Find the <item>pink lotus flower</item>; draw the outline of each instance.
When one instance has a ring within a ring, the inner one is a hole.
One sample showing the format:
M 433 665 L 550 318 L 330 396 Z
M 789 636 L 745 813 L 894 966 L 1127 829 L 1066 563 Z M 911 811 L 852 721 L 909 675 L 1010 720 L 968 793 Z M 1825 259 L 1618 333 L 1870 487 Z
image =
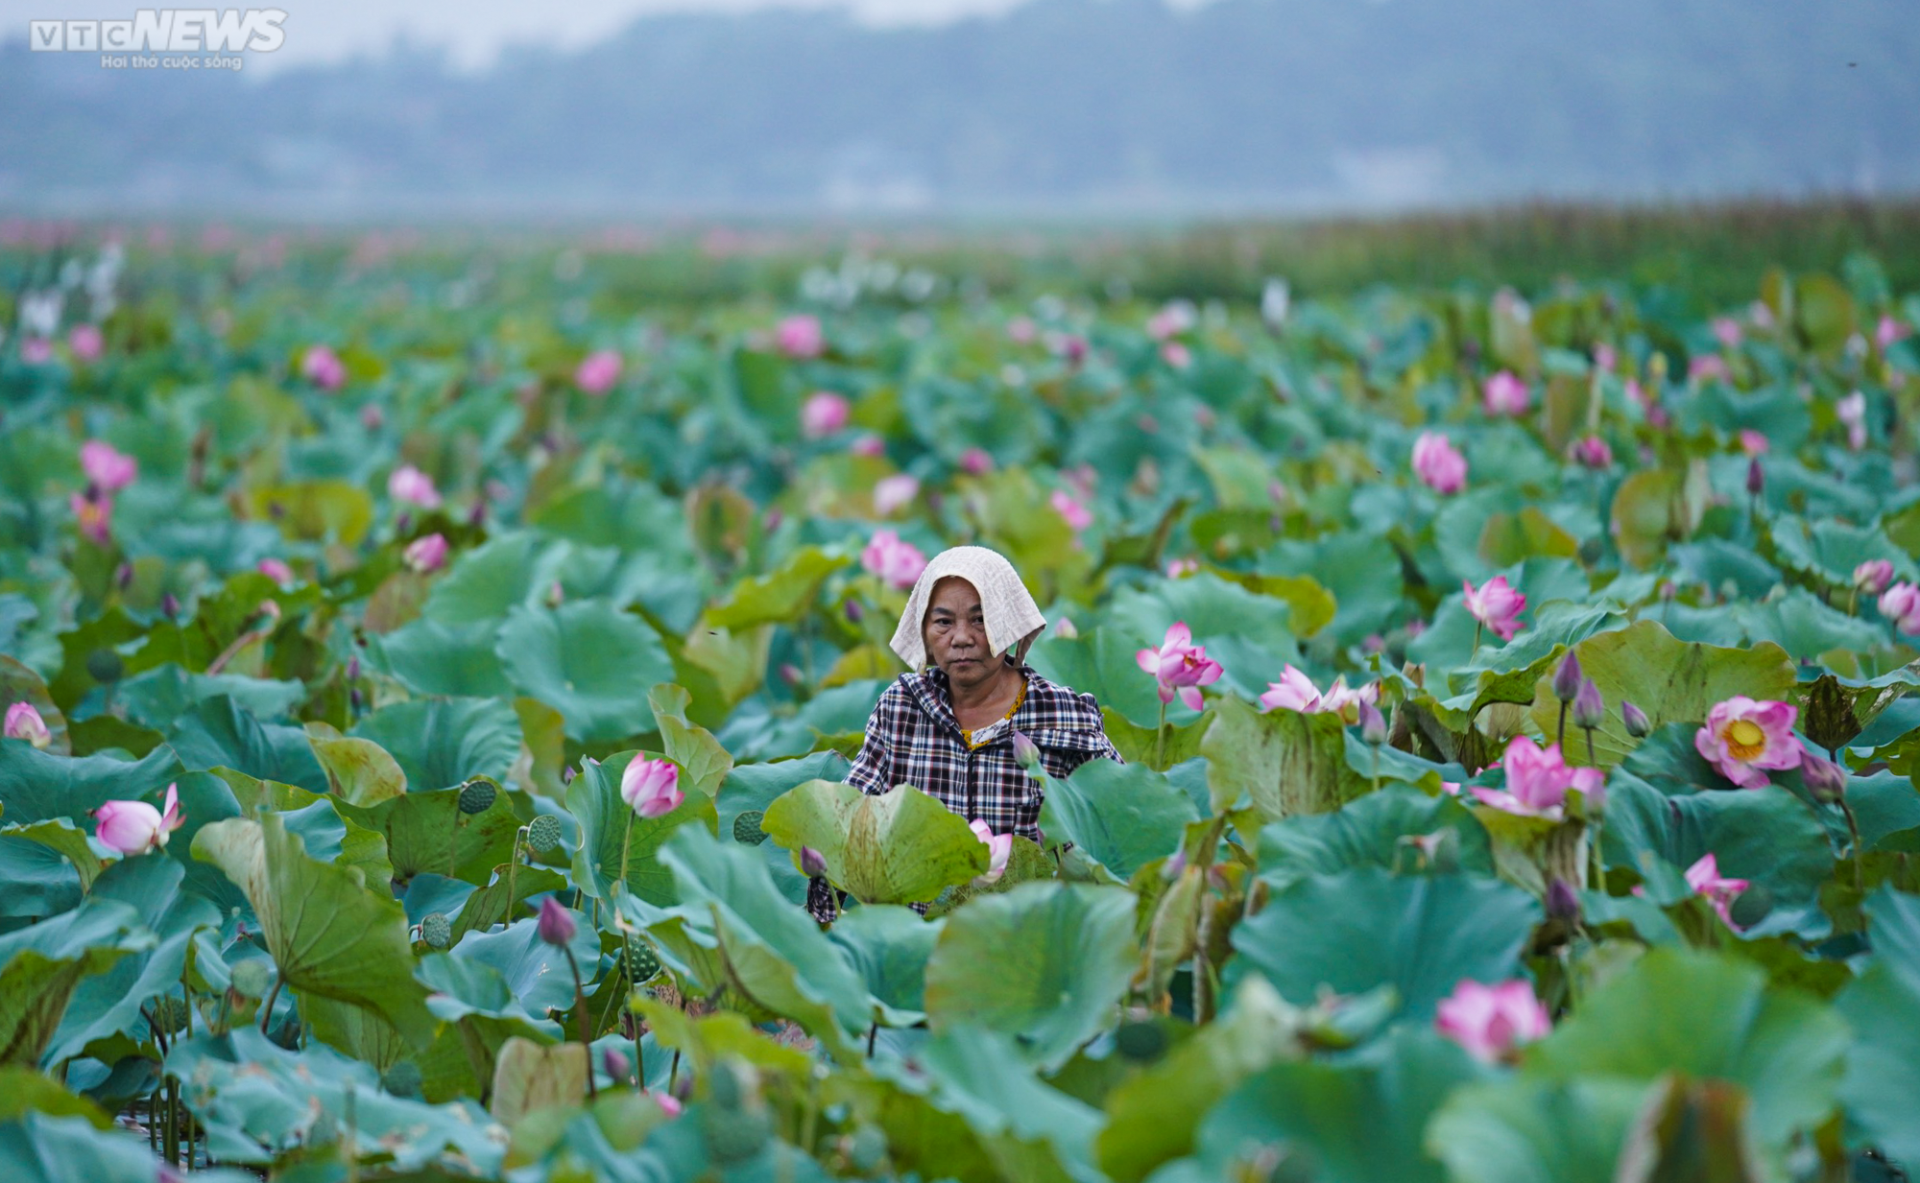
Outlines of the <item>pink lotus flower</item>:
M 1717 317 L 1712 320 L 1711 325 L 1712 332 L 1722 348 L 1731 350 L 1739 347 L 1743 336 L 1741 327 L 1738 321 L 1730 317 Z
M 896 474 L 881 479 L 874 485 L 873 502 L 876 514 L 884 518 L 910 504 L 919 493 L 919 481 L 911 475 Z
M 1514 1059 L 1520 1046 L 1545 1037 L 1551 1031 L 1551 1018 L 1528 981 L 1516 979 L 1489 986 L 1470 980 L 1459 981 L 1450 997 L 1439 1002 L 1436 1012 L 1436 1029 L 1480 1060 L 1490 1064 Z
M 990 454 L 978 447 L 970 447 L 961 454 L 959 464 L 962 470 L 973 475 L 981 475 L 993 469 L 993 460 Z
M 600 350 L 588 354 L 577 366 L 574 376 L 575 385 L 586 394 L 598 396 L 607 394 L 617 384 L 623 369 L 623 357 L 615 350 Z
M 1511 640 L 1518 630 L 1517 618 L 1526 606 L 1526 597 L 1510 586 L 1505 576 L 1497 576 L 1476 588 L 1470 581 L 1463 581 L 1465 607 L 1476 620 L 1505 640 Z
M 1758 457 L 1766 454 L 1770 449 L 1770 440 L 1762 433 L 1752 429 L 1742 429 L 1738 434 L 1738 442 L 1743 453 L 1749 457 Z
M 111 497 L 101 493 L 98 497 L 75 493 L 69 496 L 69 505 L 81 533 L 103 547 L 111 541 L 111 519 L 113 504 Z
M 1190 558 L 1183 558 L 1169 561 L 1166 567 L 1166 574 L 1169 579 L 1177 579 L 1189 574 L 1197 573 L 1200 568 L 1198 561 Z
M 1742 788 L 1760 788 L 1770 783 L 1763 770 L 1780 770 L 1798 767 L 1805 752 L 1793 731 L 1798 708 L 1785 702 L 1759 701 L 1737 695 L 1715 705 L 1695 737 L 1695 750 L 1729 780 Z
M 1863 561 L 1855 569 L 1852 576 L 1853 586 L 1859 591 L 1868 595 L 1878 595 L 1890 585 L 1894 574 L 1892 561 L 1885 559 Z
M 1191 645 L 1191 629 L 1183 622 L 1175 622 L 1167 631 L 1162 646 L 1157 649 L 1143 648 L 1136 651 L 1136 660 L 1141 669 L 1156 677 L 1158 695 L 1162 703 L 1170 703 L 1177 693 L 1183 703 L 1196 711 L 1203 709 L 1203 696 L 1198 688 L 1218 680 L 1224 671 L 1220 665 L 1205 655 L 1204 647 Z
M 322 390 L 333 391 L 344 385 L 347 377 L 346 367 L 339 357 L 326 345 L 315 345 L 305 351 L 301 364 L 301 373 L 306 380 Z
M 89 440 L 81 445 L 79 456 L 83 472 L 90 484 L 105 493 L 114 493 L 134 482 L 137 475 L 137 462 L 131 457 L 121 453 L 105 441 Z
M 1563 820 L 1565 795 L 1573 785 L 1573 771 L 1565 764 L 1558 743 L 1541 749 L 1526 735 L 1512 739 L 1500 763 L 1505 771 L 1506 789 L 1498 790 L 1475 786 L 1471 792 L 1483 804 L 1510 814 L 1545 818 L 1554 821 Z
M 1483 404 L 1486 414 L 1500 416 L 1517 416 L 1525 413 L 1531 405 L 1531 391 L 1526 383 L 1510 371 L 1502 370 L 1489 377 L 1483 386 Z
M 1729 927 L 1740 928 L 1732 920 L 1730 910 L 1733 900 L 1750 886 L 1750 880 L 1721 877 L 1718 871 L 1716 855 L 1709 851 L 1684 872 L 1686 882 L 1696 893 L 1707 898 L 1714 909 Z
M 1593 363 L 1598 372 L 1610 373 L 1614 371 L 1618 358 L 1617 352 L 1611 344 L 1599 343 L 1593 347 L 1592 353 Z
M 1377 702 L 1378 683 L 1370 683 L 1351 690 L 1346 684 L 1344 675 L 1337 677 L 1324 695 L 1304 673 L 1289 663 L 1283 667 L 1280 681 L 1271 683 L 1258 700 L 1263 710 L 1288 709 L 1310 714 L 1319 713 L 1334 713 L 1349 721 L 1357 718 L 1359 704 Z
M 1071 366 L 1077 367 L 1085 361 L 1089 351 L 1089 345 L 1085 338 L 1076 334 L 1056 333 L 1049 334 L 1047 343 L 1051 351 L 1065 360 Z
M 387 488 L 389 495 L 397 501 L 408 503 L 430 510 L 441 506 L 442 500 L 430 476 L 411 465 L 403 465 L 390 475 Z
M 537 919 L 536 932 L 542 941 L 551 945 L 563 947 L 569 944 L 577 934 L 578 926 L 572 915 L 554 895 L 549 894 L 543 899 Z
M 1911 635 L 1920 635 L 1920 586 L 1903 582 L 1888 587 L 1880 596 L 1877 603 L 1879 610 L 1894 626 L 1897 631 Z
M 630 761 L 622 774 L 620 793 L 623 800 L 643 819 L 654 819 L 670 813 L 682 803 L 685 794 L 678 786 L 679 769 L 669 760 L 656 760 L 637 754 Z
M 1909 334 L 1908 327 L 1891 315 L 1883 315 L 1876 324 L 1875 340 L 1883 352 Z
M 1165 305 L 1147 321 L 1147 333 L 1156 340 L 1164 341 L 1190 329 L 1196 321 L 1195 311 L 1191 303 L 1186 301 L 1174 301 Z
M 1695 355 L 1689 360 L 1688 375 L 1690 380 L 1704 381 L 1709 380 L 1724 380 L 1729 377 L 1730 371 L 1724 359 L 1717 354 Z
M 6 738 L 27 740 L 34 748 L 45 750 L 51 743 L 51 733 L 37 709 L 31 702 L 21 701 L 10 704 L 5 714 L 4 731 L 0 733 Z
M 1423 432 L 1416 440 L 1412 453 L 1412 466 L 1418 478 L 1440 495 L 1452 495 L 1464 488 L 1468 469 L 1467 460 L 1454 447 L 1445 435 L 1437 432 Z
M 891 586 L 903 589 L 912 588 L 929 562 L 927 558 L 913 545 L 900 539 L 893 530 L 881 530 L 876 532 L 861 554 L 862 566 Z
M 1856 452 L 1863 449 L 1866 442 L 1866 401 L 1864 392 L 1857 390 L 1835 403 L 1835 415 L 1848 430 L 1849 447 Z
M 445 564 L 450 545 L 441 533 L 434 533 L 414 540 L 403 551 L 403 562 L 416 573 L 427 574 L 441 569 Z
M 824 335 L 819 319 L 811 315 L 801 314 L 787 317 L 780 321 L 776 329 L 776 339 L 779 350 L 788 357 L 798 359 L 809 359 L 819 356 L 824 350 Z
M 1591 469 L 1602 470 L 1612 467 L 1614 457 L 1610 447 L 1606 440 L 1597 435 L 1588 435 L 1577 441 L 1572 447 L 1573 456 L 1577 462 Z
M 31 365 L 41 365 L 51 360 L 53 356 L 53 344 L 48 338 L 37 336 L 29 336 L 21 340 L 19 350 L 22 361 Z
M 669 1118 L 677 1118 L 683 1113 L 683 1103 L 669 1092 L 648 1092 L 652 1096 Z
M 1192 359 L 1191 351 L 1184 343 L 1177 341 L 1167 341 L 1160 347 L 1160 355 L 1167 365 L 1175 369 L 1186 369 L 1191 365 Z
M 280 559 L 270 557 L 260 560 L 257 566 L 257 570 L 282 585 L 291 584 L 294 580 L 295 576 L 288 564 Z
M 1031 344 L 1037 337 L 1038 331 L 1034 321 L 1023 315 L 1010 320 L 1006 327 L 1006 333 L 1009 339 L 1017 344 Z
M 996 835 L 985 821 L 975 820 L 970 823 L 970 827 L 978 839 L 990 848 L 990 867 L 983 877 L 986 882 L 996 881 L 1004 872 L 1010 855 L 1013 833 Z
M 1602 769 L 1583 766 L 1571 769 L 1570 788 L 1581 793 L 1589 816 L 1594 817 L 1604 814 L 1607 796 L 1606 774 Z
M 801 427 L 803 435 L 809 438 L 819 438 L 833 434 L 846 426 L 850 418 L 851 402 L 841 394 L 825 391 L 819 391 L 810 396 L 802 406 L 801 415 Z
M 885 442 L 879 435 L 865 434 L 854 439 L 848 445 L 848 450 L 853 455 L 878 458 L 885 456 Z
M 1064 490 L 1055 490 L 1050 496 L 1050 504 L 1066 521 L 1070 528 L 1077 532 L 1087 529 L 1093 522 L 1093 515 L 1080 500 Z
M 99 359 L 104 351 L 104 337 L 98 326 L 90 323 L 81 323 L 74 326 L 70 331 L 68 337 L 68 346 L 74 357 L 80 361 L 90 363 Z
M 170 784 L 166 793 L 163 812 L 140 800 L 110 800 L 90 812 L 97 820 L 96 838 L 103 844 L 127 856 L 138 855 L 165 846 L 171 832 L 183 825 L 184 817 L 179 808 L 176 784 Z

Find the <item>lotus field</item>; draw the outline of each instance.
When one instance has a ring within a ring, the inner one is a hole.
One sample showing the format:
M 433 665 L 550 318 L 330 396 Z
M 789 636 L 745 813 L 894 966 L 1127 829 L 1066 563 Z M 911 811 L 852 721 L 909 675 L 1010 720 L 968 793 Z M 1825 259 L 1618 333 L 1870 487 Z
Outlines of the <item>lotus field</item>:
M 0 1177 L 10 1182 L 179 1179 L 616 1181 L 872 1179 L 1540 1183 L 1895 1180 L 1920 1166 L 1920 476 L 1920 296 L 1893 291 L 1865 255 L 1827 273 L 1775 271 L 1738 307 L 1698 305 L 1684 289 L 1570 280 L 1543 290 L 1379 288 L 1317 299 L 1274 281 L 1233 301 L 1148 301 L 1045 273 L 990 287 L 931 265 L 855 256 L 737 297 L 649 288 L 606 252 L 525 245 L 467 256 L 396 242 L 261 237 L 187 245 L 81 237 L 0 251 L 0 808 Z M 887 643 L 930 556 L 972 542 L 1011 559 L 1049 621 L 1027 662 L 1097 701 L 1118 752 L 1058 779 L 1033 766 L 1042 841 L 977 828 L 911 784 L 869 797 L 844 781 L 879 693 L 905 670 Z M 848 895 L 830 926 L 803 908 L 812 872 Z

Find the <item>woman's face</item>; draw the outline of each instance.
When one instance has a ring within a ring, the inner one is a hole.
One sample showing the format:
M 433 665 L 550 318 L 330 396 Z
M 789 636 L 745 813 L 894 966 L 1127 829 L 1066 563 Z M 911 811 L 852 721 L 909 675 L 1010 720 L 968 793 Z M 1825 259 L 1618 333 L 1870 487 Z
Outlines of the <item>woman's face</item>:
M 972 584 L 956 576 L 947 576 L 935 583 L 923 625 L 923 642 L 931 662 L 943 670 L 956 687 L 969 688 L 982 684 L 993 676 L 1000 662 L 990 653 L 979 596 Z

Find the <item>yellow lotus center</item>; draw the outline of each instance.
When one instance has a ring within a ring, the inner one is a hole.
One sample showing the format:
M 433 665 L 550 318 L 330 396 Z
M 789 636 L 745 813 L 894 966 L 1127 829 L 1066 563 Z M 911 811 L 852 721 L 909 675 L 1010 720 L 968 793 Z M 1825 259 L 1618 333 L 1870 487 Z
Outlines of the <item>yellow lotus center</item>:
M 1765 750 L 1765 733 L 1759 725 L 1748 719 L 1736 719 L 1729 724 L 1723 734 L 1728 746 L 1729 754 L 1736 760 L 1748 762 L 1760 756 Z

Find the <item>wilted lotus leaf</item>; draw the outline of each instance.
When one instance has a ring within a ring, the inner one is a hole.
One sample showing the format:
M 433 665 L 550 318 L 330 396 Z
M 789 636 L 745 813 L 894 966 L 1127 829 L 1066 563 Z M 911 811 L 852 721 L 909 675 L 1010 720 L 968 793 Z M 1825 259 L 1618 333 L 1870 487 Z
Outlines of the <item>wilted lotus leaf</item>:
M 1326 812 L 1367 790 L 1367 781 L 1347 764 L 1345 728 L 1339 716 L 1332 713 L 1305 714 L 1280 708 L 1264 714 L 1244 700 L 1225 696 L 1214 704 L 1216 716 L 1199 749 L 1209 759 L 1208 780 L 1215 809 L 1229 808 L 1246 797 L 1269 820 L 1302 814 Z
M 827 879 L 865 903 L 899 904 L 931 901 L 947 886 L 964 882 L 988 870 L 989 852 L 961 817 L 913 786 L 901 785 L 884 794 L 870 795 L 849 784 L 814 779 L 791 790 L 767 806 L 761 826 L 777 845 L 791 852 L 797 866 L 802 848 L 812 848 L 825 859 Z

